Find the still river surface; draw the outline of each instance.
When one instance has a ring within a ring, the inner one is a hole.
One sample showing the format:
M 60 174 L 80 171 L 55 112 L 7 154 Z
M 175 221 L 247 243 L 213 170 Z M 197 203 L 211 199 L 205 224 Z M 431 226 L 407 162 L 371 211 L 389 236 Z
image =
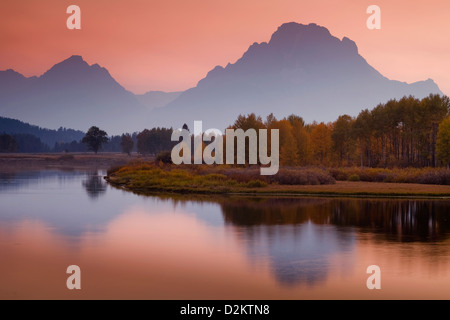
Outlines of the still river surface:
M 251 299 L 450 299 L 450 200 L 409 200 L 279 197 L 254 198 L 239 196 L 141 196 L 108 186 L 102 178 L 105 172 L 57 171 L 0 174 L 0 299 Z M 365 272 L 369 265 L 379 265 L 381 272 L 381 290 L 369 290 L 365 284 L 369 275 Z M 77 264 L 81 269 L 81 290 L 68 290 L 66 268 Z

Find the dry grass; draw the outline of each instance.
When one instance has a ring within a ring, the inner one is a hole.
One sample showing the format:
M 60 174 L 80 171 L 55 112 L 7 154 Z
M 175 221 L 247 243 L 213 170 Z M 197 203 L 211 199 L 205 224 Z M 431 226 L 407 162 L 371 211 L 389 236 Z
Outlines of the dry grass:
M 380 197 L 450 197 L 450 186 L 442 185 L 430 185 L 406 183 L 368 182 L 361 181 L 353 182 L 328 180 L 323 177 L 324 171 L 306 170 L 291 168 L 282 172 L 280 181 L 276 181 L 273 177 L 263 177 L 259 175 L 259 171 L 254 168 L 240 168 L 197 166 L 175 166 L 157 165 L 145 163 L 135 163 L 122 167 L 116 167 L 108 172 L 108 180 L 111 184 L 140 193 L 167 192 L 190 193 L 236 193 L 255 194 L 304 195 Z M 305 178 L 314 177 L 309 181 L 303 184 Z M 320 183 L 321 178 L 325 182 L 333 181 L 330 184 Z
M 445 168 L 395 168 L 391 169 L 377 168 L 362 168 L 354 167 L 352 168 L 333 168 L 329 169 L 330 174 L 337 180 L 342 181 L 355 181 L 378 182 L 410 183 L 441 185 L 450 185 L 450 171 Z
M 322 185 L 300 186 L 271 186 L 270 191 L 273 192 L 303 194 L 315 194 L 320 195 L 324 194 L 328 195 L 369 196 L 384 196 L 388 197 L 395 196 L 412 196 L 435 197 L 450 197 L 450 186 L 444 185 L 413 184 L 407 183 L 394 183 L 372 182 L 360 182 L 338 181 L 333 185 Z

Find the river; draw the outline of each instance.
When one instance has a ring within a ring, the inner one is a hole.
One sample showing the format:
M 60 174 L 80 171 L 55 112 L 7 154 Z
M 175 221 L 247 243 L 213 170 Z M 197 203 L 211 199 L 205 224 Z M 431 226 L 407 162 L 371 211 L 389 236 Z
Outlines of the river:
M 185 196 L 169 195 L 142 196 L 108 186 L 102 178 L 105 172 L 43 170 L 34 172 L 0 173 L 0 299 L 247 299 L 251 300 L 268 299 L 292 300 L 303 299 L 450 299 L 450 200 L 318 198 L 306 197 Z M 66 285 L 67 268 L 72 265 L 80 266 L 81 290 L 69 290 Z M 381 290 L 367 288 L 367 267 L 378 265 Z

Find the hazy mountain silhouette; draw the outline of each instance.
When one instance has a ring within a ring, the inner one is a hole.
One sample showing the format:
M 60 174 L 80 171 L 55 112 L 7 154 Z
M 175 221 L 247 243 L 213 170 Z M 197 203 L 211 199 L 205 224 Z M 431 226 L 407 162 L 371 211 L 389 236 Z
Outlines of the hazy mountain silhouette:
M 287 23 L 278 28 L 268 43 L 254 43 L 238 61 L 223 68 L 219 66 L 210 71 L 205 78 L 199 81 L 197 86 L 182 93 L 149 92 L 143 95 L 134 95 L 116 82 L 106 69 L 96 64 L 90 65 L 80 56 L 75 55 L 55 65 L 40 77 L 26 77 L 12 70 L 0 71 L 0 116 L 18 119 L 51 129 L 66 127 L 87 131 L 90 126 L 95 125 L 107 131 L 109 135 L 138 131 L 156 126 L 180 127 L 186 122 L 191 128 L 193 120 L 204 120 L 204 129 L 213 127 L 223 129 L 234 122 L 239 114 L 255 113 L 264 117 L 272 112 L 280 119 L 293 113 L 302 116 L 307 122 L 318 121 L 335 121 L 340 114 L 349 114 L 355 117 L 363 108 L 373 108 L 379 103 L 411 94 L 420 99 L 431 93 L 443 94 L 431 79 L 411 84 L 387 79 L 365 61 L 359 54 L 356 44 L 348 38 L 339 39 L 331 35 L 327 29 L 314 24 L 306 25 Z
M 46 144 L 49 147 L 53 147 L 57 143 L 70 143 L 73 141 L 80 141 L 84 137 L 85 133 L 81 131 L 70 129 L 62 128 L 62 127 L 57 130 L 52 130 L 40 127 L 23 122 L 18 120 L 0 117 L 0 134 L 4 133 L 12 135 L 32 135 L 40 139 L 42 143 Z
M 103 128 L 111 134 L 134 130 L 142 130 L 147 124 L 148 110 L 138 100 L 134 94 L 126 90 L 114 80 L 106 69 L 101 67 L 97 64 L 91 65 L 85 62 L 81 56 L 75 55 L 55 65 L 40 77 L 27 78 L 12 70 L 0 72 L 0 114 L 7 117 L 16 118 L 48 128 L 68 127 L 86 130 L 93 125 Z
M 179 95 L 183 92 L 169 92 L 155 91 L 151 91 L 141 95 L 136 95 L 136 96 L 141 104 L 147 107 L 149 110 L 165 106 L 179 97 Z
M 406 95 L 413 95 L 420 99 L 432 93 L 443 94 L 431 79 L 411 84 L 389 80 L 368 64 L 364 58 L 359 55 L 357 46 L 353 41 L 345 37 L 341 40 L 331 35 L 327 29 L 315 24 L 305 25 L 294 23 L 282 24 L 272 36 L 269 42 L 255 43 L 249 47 L 248 51 L 234 64 L 228 64 L 225 68 L 218 66 L 209 72 L 205 78 L 199 81 L 196 87 L 186 91 L 166 107 L 155 110 L 152 118 L 164 125 L 180 126 L 184 123 L 191 123 L 195 120 L 203 120 L 207 129 L 212 127 L 223 129 L 234 121 L 239 114 L 255 113 L 264 117 L 272 112 L 280 119 L 293 113 L 303 117 L 307 122 L 318 121 L 335 121 L 340 114 L 348 114 L 355 116 L 364 108 L 371 108 L 392 98 L 400 98 Z

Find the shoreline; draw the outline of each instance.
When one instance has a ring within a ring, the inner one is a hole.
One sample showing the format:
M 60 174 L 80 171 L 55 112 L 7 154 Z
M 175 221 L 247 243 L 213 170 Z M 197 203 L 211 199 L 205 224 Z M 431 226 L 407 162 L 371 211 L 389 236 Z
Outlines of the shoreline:
M 160 194 L 174 194 L 191 195 L 195 194 L 208 195 L 227 195 L 308 197 L 341 197 L 364 198 L 395 198 L 450 199 L 450 185 L 382 182 L 348 181 L 334 181 L 330 183 L 293 184 L 269 183 L 254 180 L 239 182 L 217 171 L 197 173 L 189 168 L 180 168 L 161 167 L 153 165 L 139 165 L 122 166 L 108 172 L 104 179 L 112 186 L 141 195 Z M 231 175 L 246 174 L 245 168 L 242 172 L 238 169 Z
M 450 185 L 444 185 L 379 182 L 362 182 L 338 181 L 334 184 L 308 185 L 286 185 L 270 184 L 260 187 L 251 187 L 239 185 L 222 185 L 197 187 L 150 185 L 132 186 L 132 179 L 129 179 L 124 183 L 112 175 L 103 177 L 110 185 L 127 191 L 143 195 L 159 194 L 200 195 L 250 196 L 265 197 L 340 197 L 363 198 L 398 198 L 431 199 L 450 199 Z M 121 153 L 100 153 L 96 155 L 92 153 L 48 153 L 44 154 L 0 154 L 0 171 L 6 173 L 42 170 L 106 170 L 116 166 L 122 166 L 137 160 L 151 161 L 152 157 L 144 158 L 136 154 L 128 155 Z
M 384 187 L 396 187 L 397 183 L 357 182 L 337 181 L 335 185 L 321 185 L 317 186 L 311 185 L 295 186 L 269 186 L 262 188 L 239 188 L 231 191 L 210 191 L 201 189 L 197 190 L 176 190 L 172 188 L 132 188 L 112 182 L 107 176 L 105 180 L 113 187 L 141 195 L 174 195 L 233 196 L 266 197 L 313 197 L 336 198 L 357 198 L 366 199 L 370 198 L 377 199 L 421 199 L 450 200 L 450 186 L 423 185 L 417 184 L 404 184 L 410 189 L 418 188 L 414 191 L 404 191 L 405 186 L 400 186 L 399 190 L 388 192 L 377 191 L 380 184 Z M 332 190 L 333 186 L 337 189 L 343 187 L 349 187 L 361 189 L 359 191 L 342 191 Z M 446 190 L 438 191 L 431 191 L 435 187 L 447 187 Z
M 135 153 L 131 156 L 121 153 L 100 153 L 96 154 L 90 153 L 41 153 L 28 154 L 14 153 L 0 153 L 0 171 L 13 173 L 17 172 L 43 170 L 86 170 L 107 169 L 114 166 L 124 165 L 131 161 L 141 159 Z

